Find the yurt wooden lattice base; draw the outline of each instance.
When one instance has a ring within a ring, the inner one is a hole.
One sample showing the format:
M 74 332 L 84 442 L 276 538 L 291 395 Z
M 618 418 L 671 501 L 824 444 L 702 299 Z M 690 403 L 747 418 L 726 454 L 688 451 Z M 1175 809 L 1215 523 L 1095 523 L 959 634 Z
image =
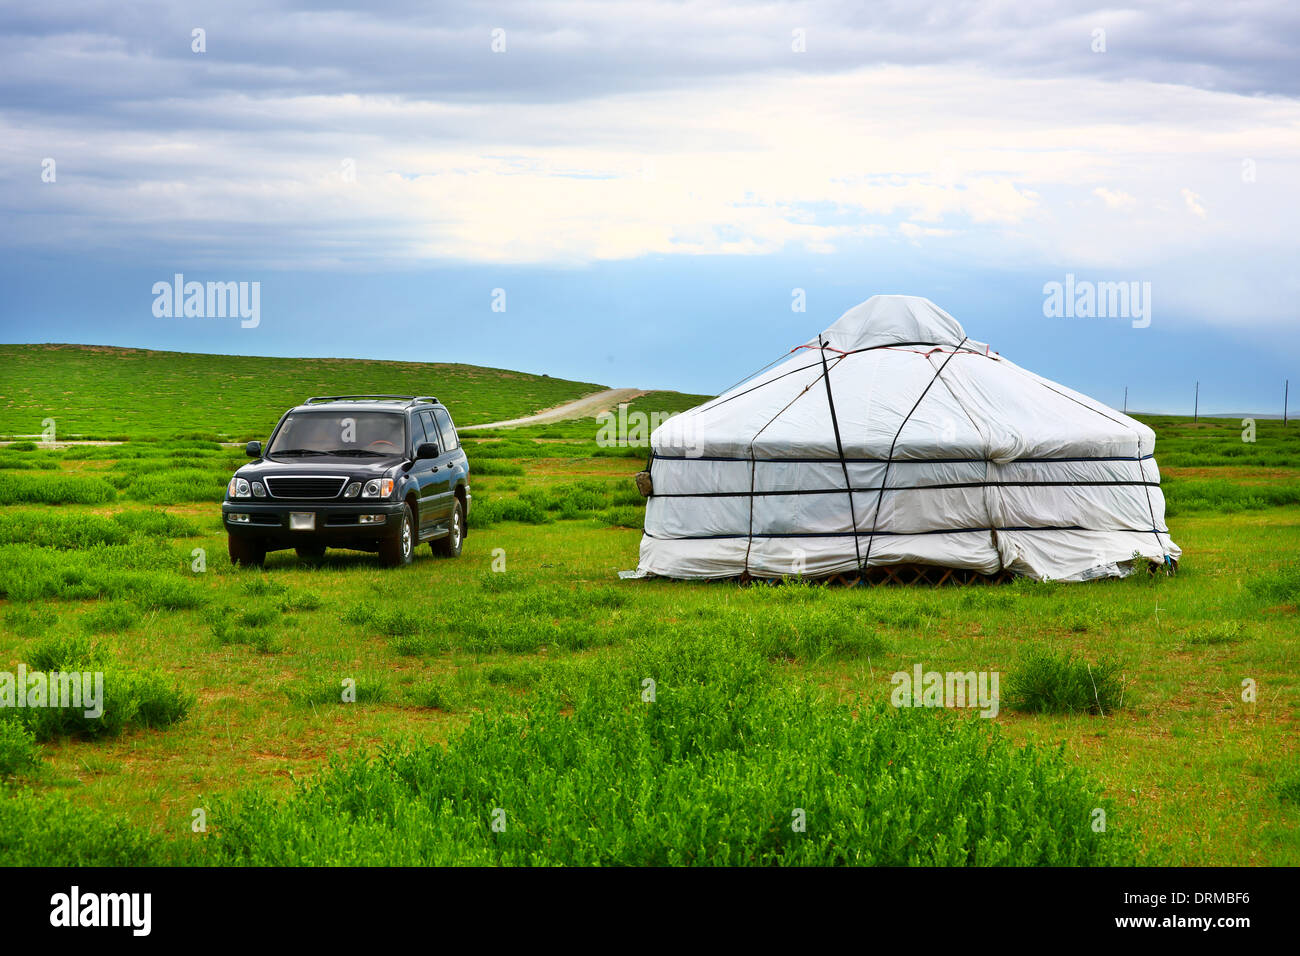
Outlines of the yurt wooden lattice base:
M 1005 584 L 1014 579 L 1015 575 L 1005 569 L 989 576 L 972 570 L 918 564 L 901 564 L 871 567 L 864 572 L 848 572 L 818 578 L 788 579 L 741 576 L 734 579 L 742 583 L 761 584 L 778 584 L 790 580 L 804 580 L 810 583 L 849 587 L 866 586 L 927 586 L 932 587 Z

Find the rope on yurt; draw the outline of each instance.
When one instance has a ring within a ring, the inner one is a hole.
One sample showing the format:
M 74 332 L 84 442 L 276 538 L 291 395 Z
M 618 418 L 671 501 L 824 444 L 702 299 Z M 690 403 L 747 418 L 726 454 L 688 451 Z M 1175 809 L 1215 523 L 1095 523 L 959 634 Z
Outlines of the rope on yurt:
M 749 443 L 749 457 L 751 480 L 749 495 L 749 522 L 744 567 L 742 577 L 747 579 L 749 574 L 748 570 L 750 554 L 752 550 L 755 488 L 756 476 L 756 459 L 754 453 L 754 444 L 759 436 L 775 421 L 797 401 L 806 394 L 816 383 L 818 379 L 814 379 L 799 392 L 783 407 L 778 411 L 754 434 Z M 828 374 L 823 364 L 823 376 Z M 815 368 L 813 364 L 804 368 Z
M 878 524 L 880 511 L 896 444 L 902 431 L 933 385 L 939 378 L 949 362 L 961 349 L 967 340 L 966 336 L 948 356 L 927 385 L 900 424 L 891 444 L 879 490 L 872 528 L 868 543 L 866 558 L 860 568 L 860 573 L 866 572 Z
M 741 397 L 759 389 L 766 385 L 774 383 L 786 377 L 809 369 L 816 368 L 818 363 L 814 362 L 808 365 L 789 370 L 743 391 L 732 394 L 723 393 L 705 405 L 711 408 L 716 407 Z
M 852 482 L 850 478 L 841 438 L 825 354 L 825 346 L 820 351 L 824 381 L 837 449 L 848 497 L 855 552 L 855 559 L 858 565 L 862 567 L 862 557 L 859 542 L 859 536 L 853 497 Z M 819 335 L 818 339 L 819 345 L 825 345 Z
M 774 359 L 758 370 L 747 375 L 730 386 L 718 393 L 715 399 L 719 398 L 727 393 L 759 375 L 776 365 L 792 353 L 786 352 Z
M 747 580 L 749 576 L 749 563 L 753 540 L 754 506 L 754 495 L 756 476 L 756 463 L 753 451 L 753 444 L 761 430 L 750 441 L 750 488 L 748 498 L 748 523 L 746 549 L 744 560 L 744 566 L 742 574 L 742 580 Z M 765 423 L 764 428 L 768 427 Z

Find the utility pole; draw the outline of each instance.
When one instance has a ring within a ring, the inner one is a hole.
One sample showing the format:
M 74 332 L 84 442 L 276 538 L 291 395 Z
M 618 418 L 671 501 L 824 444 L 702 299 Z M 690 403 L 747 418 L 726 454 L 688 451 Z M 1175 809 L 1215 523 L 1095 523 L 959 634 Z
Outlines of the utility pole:
M 1123 410 L 1126 415 L 1127 412 L 1127 400 L 1128 388 L 1129 387 L 1125 386 L 1124 397 L 1124 403 Z
M 1194 422 L 1198 422 L 1199 412 L 1199 381 L 1196 382 L 1194 405 Z
M 1287 410 L 1289 395 L 1289 379 L 1285 381 L 1284 392 L 1284 407 L 1283 422 L 1285 428 L 1288 420 L 1287 415 Z

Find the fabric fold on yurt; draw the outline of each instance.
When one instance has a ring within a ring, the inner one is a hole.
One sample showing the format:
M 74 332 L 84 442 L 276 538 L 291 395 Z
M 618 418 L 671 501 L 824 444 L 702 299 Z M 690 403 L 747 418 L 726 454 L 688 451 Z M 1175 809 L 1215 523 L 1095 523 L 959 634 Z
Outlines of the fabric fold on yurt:
M 1125 574 L 1135 555 L 1166 563 L 1182 554 L 1169 535 L 1154 452 L 1155 434 L 1149 427 L 1078 392 L 1033 374 L 970 338 L 957 320 L 925 298 L 879 294 L 848 311 L 820 336 L 794 349 L 788 358 L 704 404 L 667 420 L 651 435 L 651 481 L 638 574 L 685 579 L 838 575 L 884 565 L 915 564 L 1066 580 Z

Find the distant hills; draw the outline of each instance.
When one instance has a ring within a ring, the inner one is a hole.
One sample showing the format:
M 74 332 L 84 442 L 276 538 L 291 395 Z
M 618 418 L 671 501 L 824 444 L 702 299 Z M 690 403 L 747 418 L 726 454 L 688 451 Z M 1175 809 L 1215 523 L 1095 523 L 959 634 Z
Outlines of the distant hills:
M 471 365 L 334 358 L 275 358 L 174 352 L 87 345 L 49 344 L 41 345 L 0 345 L 0 437 L 40 435 L 47 419 L 54 419 L 57 437 L 107 440 L 188 437 L 237 440 L 265 436 L 284 410 L 313 395 L 359 393 L 432 394 L 448 405 L 459 424 L 489 422 L 528 415 L 605 389 L 603 385 Z

